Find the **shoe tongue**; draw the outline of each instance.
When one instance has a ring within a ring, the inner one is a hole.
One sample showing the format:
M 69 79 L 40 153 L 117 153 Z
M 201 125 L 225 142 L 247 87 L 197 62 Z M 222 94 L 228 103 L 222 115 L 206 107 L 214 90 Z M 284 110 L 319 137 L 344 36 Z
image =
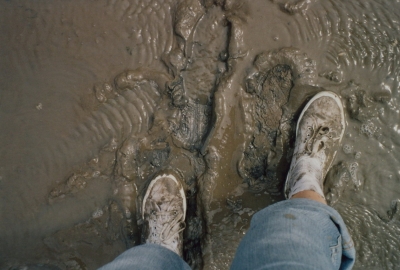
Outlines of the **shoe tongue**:
M 312 142 L 312 148 L 308 151 L 312 154 L 310 155 L 314 155 L 316 154 L 322 150 L 326 147 L 327 137 L 322 137 L 322 138 L 314 140 L 313 144 Z
M 320 126 L 317 130 L 315 130 L 309 139 L 306 144 L 306 152 L 312 156 L 318 153 L 326 148 L 328 143 L 330 139 L 333 139 L 333 134 L 329 131 L 329 127 Z
M 157 204 L 155 200 L 148 200 L 149 206 L 150 207 L 147 212 L 151 215 L 155 215 L 159 227 L 158 229 L 162 235 L 162 239 L 166 240 L 171 238 L 175 234 L 180 232 L 180 224 L 182 223 L 183 215 L 182 211 L 179 211 L 180 207 L 178 201 L 174 200 L 169 201 L 170 198 L 164 198 L 162 202 Z
M 169 205 L 168 209 L 163 209 L 154 214 L 157 216 L 157 225 L 156 229 L 158 232 L 159 236 L 158 240 L 161 245 L 173 251 L 182 257 L 181 250 L 181 246 L 180 233 L 186 228 L 181 224 L 184 224 L 182 219 L 183 217 L 183 213 L 178 211 L 173 205 Z
M 181 224 L 182 214 L 177 214 L 176 216 L 167 223 L 163 229 L 162 236 L 163 241 L 168 242 L 175 237 L 175 235 L 181 232 L 182 231 L 181 226 Z

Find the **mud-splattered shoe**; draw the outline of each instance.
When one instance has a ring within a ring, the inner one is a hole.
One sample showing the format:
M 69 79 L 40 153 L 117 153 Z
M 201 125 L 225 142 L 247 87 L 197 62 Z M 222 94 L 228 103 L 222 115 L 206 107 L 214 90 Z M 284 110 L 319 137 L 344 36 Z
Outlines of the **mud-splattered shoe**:
M 340 99 L 334 92 L 323 91 L 314 96 L 307 104 L 303 110 L 299 118 L 296 129 L 296 141 L 291 165 L 287 177 L 284 191 L 286 198 L 290 198 L 295 194 L 301 191 L 312 190 L 318 193 L 324 198 L 323 187 L 323 183 L 326 175 L 334 159 L 345 130 L 345 124 L 343 107 Z
M 164 174 L 153 179 L 149 186 L 143 199 L 142 212 L 142 216 L 144 223 L 143 232 L 142 232 L 145 243 L 152 243 L 161 245 L 175 252 L 182 257 L 183 235 L 183 231 L 185 228 L 186 200 L 184 191 L 180 183 L 173 175 Z

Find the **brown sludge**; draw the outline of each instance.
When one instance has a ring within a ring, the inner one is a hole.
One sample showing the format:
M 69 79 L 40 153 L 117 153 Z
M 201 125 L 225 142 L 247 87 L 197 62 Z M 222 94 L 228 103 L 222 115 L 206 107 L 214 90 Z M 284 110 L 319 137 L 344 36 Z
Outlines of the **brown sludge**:
M 282 189 L 293 149 L 294 128 L 299 112 L 310 97 L 322 90 L 334 91 L 341 96 L 345 105 L 347 126 L 342 148 L 328 174 L 325 185 L 328 203 L 341 213 L 354 239 L 358 255 L 355 269 L 396 269 L 400 264 L 400 212 L 400 106 L 399 93 L 400 67 L 400 1 L 368 0 L 183 0 L 17 1 L 0 1 L 0 211 L 0 269 L 94 269 L 110 261 L 126 249 L 139 244 L 141 217 L 138 212 L 146 185 L 159 171 L 172 170 L 184 180 L 188 206 L 185 235 L 185 260 L 195 269 L 227 269 L 254 213 L 268 205 L 283 199 Z

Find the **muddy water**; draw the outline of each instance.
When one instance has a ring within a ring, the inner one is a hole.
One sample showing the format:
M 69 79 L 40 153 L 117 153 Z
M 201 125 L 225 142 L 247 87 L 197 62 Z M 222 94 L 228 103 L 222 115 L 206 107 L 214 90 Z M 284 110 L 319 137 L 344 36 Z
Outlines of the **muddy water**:
M 341 96 L 346 109 L 347 127 L 342 147 L 327 177 L 325 187 L 329 203 L 342 214 L 353 236 L 358 253 L 356 269 L 396 269 L 400 264 L 399 248 L 400 169 L 399 85 L 400 5 L 397 1 L 293 1 L 289 0 L 219 1 L 172 1 L 146 0 L 124 1 L 11 1 L 0 2 L 0 187 L 0 265 L 3 269 L 94 269 L 111 260 L 126 249 L 140 243 L 140 206 L 143 193 L 154 175 L 162 171 L 173 171 L 180 176 L 188 198 L 187 228 L 185 232 L 185 259 L 196 269 L 227 269 L 254 213 L 270 204 L 283 199 L 282 187 L 292 154 L 295 122 L 302 107 L 311 96 L 324 89 L 336 92 Z

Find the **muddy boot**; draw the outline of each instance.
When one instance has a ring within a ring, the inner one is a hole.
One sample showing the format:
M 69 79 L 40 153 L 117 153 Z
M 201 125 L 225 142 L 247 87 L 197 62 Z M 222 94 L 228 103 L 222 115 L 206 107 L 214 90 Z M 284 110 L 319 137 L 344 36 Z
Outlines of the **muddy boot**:
M 152 180 L 147 190 L 143 200 L 142 211 L 142 217 L 144 221 L 143 232 L 143 238 L 145 243 L 149 243 L 158 244 L 173 251 L 182 257 L 183 239 L 183 231 L 185 227 L 186 201 L 184 190 L 178 180 L 172 175 L 163 174 Z
M 344 112 L 340 98 L 334 92 L 323 91 L 314 96 L 307 104 L 300 115 L 297 125 L 296 132 L 296 141 L 292 160 L 289 172 L 287 176 L 284 193 L 286 198 L 290 199 L 295 194 L 301 191 L 310 190 L 317 192 L 324 199 L 323 184 L 326 175 L 331 166 L 336 154 L 345 130 Z

